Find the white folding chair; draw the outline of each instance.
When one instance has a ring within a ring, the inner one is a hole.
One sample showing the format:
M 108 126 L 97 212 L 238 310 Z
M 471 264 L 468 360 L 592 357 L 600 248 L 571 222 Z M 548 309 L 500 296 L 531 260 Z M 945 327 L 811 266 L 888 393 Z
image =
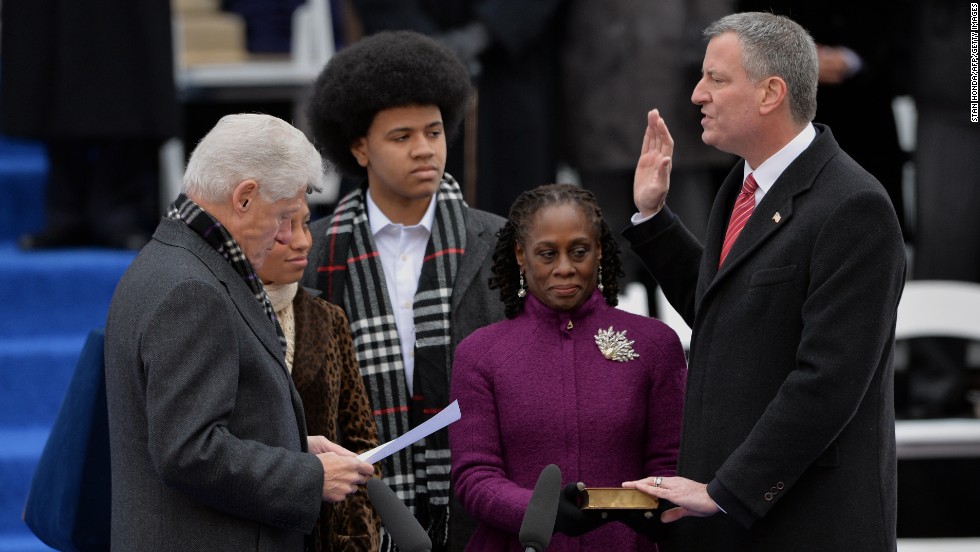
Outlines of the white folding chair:
M 911 280 L 906 283 L 898 308 L 896 327 L 896 340 L 926 337 L 951 337 L 980 341 L 980 284 L 967 282 L 932 280 Z M 936 420 L 897 420 L 896 425 L 897 454 L 901 459 L 922 458 L 980 457 L 980 419 L 940 419 Z
M 980 341 L 980 284 L 951 281 L 927 280 L 912 280 L 907 282 L 898 308 L 895 339 L 900 340 L 922 337 L 954 337 Z M 897 455 L 901 459 L 971 457 L 980 456 L 980 419 L 938 419 L 934 420 L 896 420 Z M 957 538 L 899 539 L 897 552 L 954 552 L 980 550 L 980 537 Z
M 980 341 L 980 284 L 966 282 L 935 280 L 912 280 L 907 282 L 899 305 L 896 329 L 896 339 L 907 339 L 921 337 L 954 337 Z

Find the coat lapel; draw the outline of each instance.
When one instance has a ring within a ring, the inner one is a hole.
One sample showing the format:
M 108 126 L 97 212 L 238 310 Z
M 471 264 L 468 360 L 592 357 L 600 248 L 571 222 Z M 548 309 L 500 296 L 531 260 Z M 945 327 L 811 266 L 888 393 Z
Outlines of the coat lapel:
M 246 284 L 230 264 L 191 229 L 179 221 L 169 221 L 166 225 L 162 225 L 158 239 L 186 249 L 200 259 L 226 288 L 232 301 L 247 324 L 258 339 L 282 368 L 284 374 L 288 375 L 284 355 L 275 330 L 269 318 Z
M 285 364 L 284 352 L 280 343 L 278 337 L 270 319 L 247 286 L 228 264 L 228 267 L 235 278 L 219 277 L 228 289 L 231 298 L 245 321 L 257 338 L 274 358 L 288 377 L 288 370 Z
M 491 253 L 491 249 L 481 237 L 488 230 L 481 225 L 477 224 L 477 220 L 470 216 L 469 209 L 464 209 L 464 224 L 466 231 L 465 253 L 462 255 L 453 289 L 452 305 L 454 309 L 458 308 L 468 288 L 476 277 L 487 258 Z
M 257 339 L 279 366 L 288 384 L 299 436 L 300 447 L 303 452 L 308 452 L 307 431 L 304 412 L 301 399 L 293 383 L 285 362 L 285 356 L 276 331 L 263 308 L 255 298 L 248 286 L 228 262 L 191 229 L 182 222 L 164 219 L 153 238 L 174 246 L 184 248 L 196 256 L 224 286 L 236 308 Z
M 741 264 L 757 250 L 775 233 L 786 227 L 793 213 L 794 198 L 808 189 L 812 183 L 814 174 L 797 179 L 786 170 L 774 184 L 755 210 L 730 251 L 725 263 L 718 270 L 715 280 L 722 278 Z
M 731 250 L 723 266 L 719 269 L 716 264 L 734 199 L 740 189 L 744 162 L 739 163 L 726 180 L 718 196 L 725 200 L 714 204 L 709 231 L 711 238 L 706 245 L 703 271 L 707 270 L 709 289 L 735 270 L 756 252 L 774 235 L 789 225 L 794 212 L 794 204 L 797 197 L 809 191 L 821 169 L 840 148 L 827 128 L 816 124 L 817 136 L 808 148 L 786 168 L 756 208 Z
M 709 219 L 704 248 L 702 267 L 702 276 L 708 276 L 702 280 L 709 283 L 714 279 L 718 271 L 718 260 L 721 253 L 722 245 L 735 200 L 741 189 L 744 161 L 739 161 L 723 182 L 715 199 Z

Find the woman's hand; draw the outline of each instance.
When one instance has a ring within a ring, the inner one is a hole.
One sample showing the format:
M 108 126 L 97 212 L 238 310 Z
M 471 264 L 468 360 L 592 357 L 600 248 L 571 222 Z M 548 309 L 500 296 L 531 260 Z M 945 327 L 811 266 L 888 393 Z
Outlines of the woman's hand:
M 559 497 L 558 509 L 556 514 L 555 531 L 570 536 L 577 537 L 591 531 L 600 526 L 613 520 L 606 514 L 595 511 L 582 510 L 579 505 L 581 494 L 585 486 L 582 482 L 577 483 L 569 483 L 563 488 Z

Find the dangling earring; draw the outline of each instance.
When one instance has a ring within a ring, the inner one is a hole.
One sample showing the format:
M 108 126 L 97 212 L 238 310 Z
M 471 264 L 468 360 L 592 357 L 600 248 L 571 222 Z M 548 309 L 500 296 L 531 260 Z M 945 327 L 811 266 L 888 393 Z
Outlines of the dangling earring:
M 604 287 L 602 281 L 602 268 L 601 264 L 600 264 L 598 272 L 598 289 L 601 293 L 604 289 Z
M 525 298 L 527 293 L 525 285 L 524 274 L 522 270 L 519 274 L 519 288 L 517 294 L 518 298 L 522 299 Z

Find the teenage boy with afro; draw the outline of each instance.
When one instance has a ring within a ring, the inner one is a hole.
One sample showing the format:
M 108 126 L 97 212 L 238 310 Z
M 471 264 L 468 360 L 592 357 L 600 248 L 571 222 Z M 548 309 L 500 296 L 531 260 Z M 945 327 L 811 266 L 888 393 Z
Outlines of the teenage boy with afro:
M 453 350 L 473 330 L 503 318 L 503 304 L 488 286 L 496 231 L 506 222 L 495 215 L 467 207 L 455 178 L 444 172 L 448 139 L 457 131 L 472 95 L 468 71 L 449 49 L 422 35 L 408 30 L 374 34 L 336 53 L 316 80 L 308 114 L 315 143 L 323 155 L 347 176 L 364 179 L 363 185 L 340 200 L 333 213 L 311 224 L 314 241 L 303 283 L 320 289 L 328 300 L 343 307 L 350 322 L 362 376 L 367 388 L 381 443 L 399 437 L 448 405 Z M 473 524 L 452 497 L 447 430 L 442 430 L 381 462 L 382 478 L 403 499 L 432 537 L 433 550 L 463 550 Z M 383 532 L 381 550 L 392 550 L 390 536 Z

